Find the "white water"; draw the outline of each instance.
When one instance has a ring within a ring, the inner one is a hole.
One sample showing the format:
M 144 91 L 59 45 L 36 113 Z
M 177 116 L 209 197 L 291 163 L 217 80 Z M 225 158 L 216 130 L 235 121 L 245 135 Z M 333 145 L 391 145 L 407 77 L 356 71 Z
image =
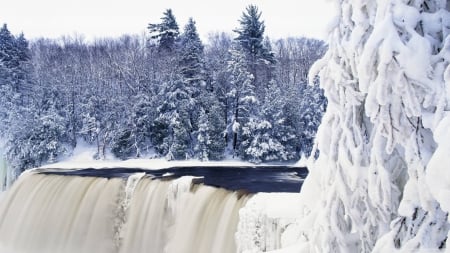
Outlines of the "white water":
M 166 252 L 171 253 L 191 252 L 200 253 L 219 253 L 236 252 L 235 236 L 238 220 L 238 212 L 249 197 L 221 189 L 202 185 L 194 185 L 184 179 L 169 181 L 153 180 L 142 175 L 133 175 L 129 180 L 116 178 L 112 179 L 68 176 L 42 175 L 30 172 L 23 174 L 13 186 L 2 197 L 0 204 L 0 252 L 5 253 L 158 253 Z

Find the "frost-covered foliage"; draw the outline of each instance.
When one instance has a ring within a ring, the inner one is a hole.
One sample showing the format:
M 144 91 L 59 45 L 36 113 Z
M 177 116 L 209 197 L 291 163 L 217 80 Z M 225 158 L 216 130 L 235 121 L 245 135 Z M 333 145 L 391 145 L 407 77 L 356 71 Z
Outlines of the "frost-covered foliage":
M 149 152 L 152 146 L 150 138 L 151 128 L 151 123 L 154 119 L 154 112 L 152 106 L 151 100 L 146 94 L 138 94 L 133 99 L 135 103 L 132 108 L 132 110 L 126 122 L 115 136 L 112 142 L 111 152 L 118 158 L 125 159 L 131 157 L 141 157 Z
M 64 140 L 65 135 L 64 131 L 66 120 L 58 109 L 58 102 L 55 88 L 44 84 L 35 82 L 34 69 L 31 60 L 31 53 L 28 46 L 28 42 L 22 34 L 16 37 L 11 34 L 5 24 L 0 30 L 0 119 L 1 123 L 0 132 L 2 139 L 6 141 L 6 157 L 16 174 L 27 168 L 38 166 L 47 161 L 53 161 L 60 155 L 65 153 L 67 144 Z
M 447 239 L 449 230 L 448 215 L 448 178 L 443 179 L 441 174 L 449 175 L 441 164 L 448 164 L 448 129 L 441 130 L 448 126 L 449 94 L 448 78 L 450 15 L 447 1 L 435 0 L 402 1 L 398 0 L 358 1 L 336 0 L 338 16 L 330 29 L 328 53 L 313 68 L 311 78 L 318 73 L 328 101 L 328 107 L 319 130 L 317 140 L 318 159 L 310 165 L 310 173 L 302 189 L 303 212 L 300 221 L 301 232 L 299 236 L 304 243 L 303 249 L 313 252 L 393 252 L 399 248 L 402 252 L 441 250 L 448 249 Z M 440 183 L 441 188 L 434 186 L 434 179 Z
M 228 64 L 228 70 L 230 74 L 230 83 L 231 89 L 227 95 L 229 100 L 232 104 L 231 111 L 233 115 L 230 127 L 229 128 L 233 137 L 232 142 L 232 148 L 234 155 L 238 151 L 242 138 L 241 139 L 242 131 L 242 126 L 248 123 L 251 117 L 253 117 L 257 111 L 256 107 L 258 102 L 255 92 L 255 87 L 253 82 L 254 76 L 247 70 L 245 55 L 242 48 L 236 44 L 234 48 L 230 51 L 231 55 L 231 58 Z
M 234 36 L 226 33 L 212 34 L 205 45 L 200 38 L 194 20 L 190 19 L 180 34 L 174 13 L 170 9 L 164 12 L 160 21 L 149 25 L 147 34 L 140 36 L 125 35 L 119 38 L 103 39 L 87 42 L 81 37 L 65 37 L 58 40 L 38 39 L 29 45 L 23 35 L 13 36 L 5 26 L 0 32 L 0 130 L 9 159 L 7 164 L 15 166 L 17 172 L 71 155 L 78 143 L 86 143 L 96 148 L 95 159 L 105 159 L 110 153 L 119 159 L 154 157 L 165 157 L 169 159 L 186 159 L 219 160 L 231 155 L 238 159 L 250 160 L 254 162 L 279 161 L 295 161 L 304 153 L 309 153 L 316 130 L 308 126 L 317 126 L 322 114 L 319 90 L 310 89 L 304 83 L 310 64 L 324 52 L 325 44 L 321 41 L 304 38 L 281 39 L 274 43 L 264 35 L 264 23 L 261 18 L 262 14 L 256 6 L 249 6 L 243 12 Z

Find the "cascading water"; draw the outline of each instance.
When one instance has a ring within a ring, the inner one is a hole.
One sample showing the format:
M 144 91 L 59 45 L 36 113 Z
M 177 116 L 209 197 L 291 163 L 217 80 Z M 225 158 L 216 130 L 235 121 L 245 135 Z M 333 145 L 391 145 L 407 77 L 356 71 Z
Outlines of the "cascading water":
M 156 180 L 141 173 L 132 175 L 125 179 L 119 177 L 115 178 L 87 177 L 40 174 L 36 172 L 27 172 L 21 176 L 8 192 L 4 195 L 0 204 L 0 252 L 5 253 L 155 253 L 167 252 L 171 253 L 190 252 L 221 253 L 236 252 L 235 234 L 237 227 L 240 208 L 246 203 L 250 195 L 199 184 L 192 184 L 192 178 L 182 178 L 174 180 Z

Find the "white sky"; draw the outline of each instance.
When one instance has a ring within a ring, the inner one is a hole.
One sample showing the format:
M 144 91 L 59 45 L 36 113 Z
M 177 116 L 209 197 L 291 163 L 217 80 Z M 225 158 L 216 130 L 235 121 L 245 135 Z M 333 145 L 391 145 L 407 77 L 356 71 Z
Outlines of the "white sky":
M 273 38 L 292 36 L 304 36 L 322 39 L 326 37 L 326 28 L 334 13 L 333 5 L 325 0 L 167 0 L 163 1 L 145 0 L 3 0 L 0 6 L 0 23 L 7 23 L 10 31 L 14 34 L 24 32 L 26 38 L 31 39 L 39 37 L 57 38 L 63 35 L 83 34 L 89 40 L 98 37 L 115 37 L 124 34 L 139 34 L 144 32 L 149 23 L 159 23 L 164 9 L 171 8 L 181 29 L 191 15 L 196 21 L 199 32 L 204 39 L 209 32 L 216 31 L 223 31 L 230 32 L 238 26 L 238 20 L 247 5 L 256 4 L 262 12 L 262 17 L 266 25 L 266 34 Z

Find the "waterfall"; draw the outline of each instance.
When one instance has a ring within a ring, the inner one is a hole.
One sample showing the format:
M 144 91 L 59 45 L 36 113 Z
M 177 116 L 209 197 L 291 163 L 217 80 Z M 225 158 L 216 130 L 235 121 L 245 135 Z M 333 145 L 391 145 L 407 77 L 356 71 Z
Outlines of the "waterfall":
M 0 204 L 0 252 L 11 253 L 160 253 L 190 253 L 221 253 L 236 252 L 235 234 L 237 230 L 240 210 L 251 196 L 244 193 L 228 191 L 224 189 L 193 183 L 194 177 L 184 177 L 174 180 L 154 179 L 142 173 L 136 173 L 127 178 L 109 178 L 54 175 L 44 175 L 34 171 L 22 174 L 12 187 L 3 195 Z

